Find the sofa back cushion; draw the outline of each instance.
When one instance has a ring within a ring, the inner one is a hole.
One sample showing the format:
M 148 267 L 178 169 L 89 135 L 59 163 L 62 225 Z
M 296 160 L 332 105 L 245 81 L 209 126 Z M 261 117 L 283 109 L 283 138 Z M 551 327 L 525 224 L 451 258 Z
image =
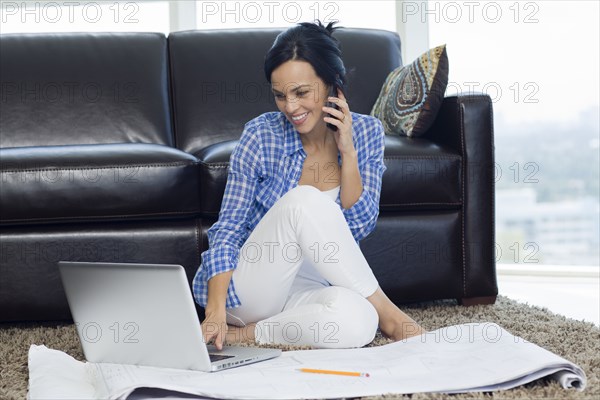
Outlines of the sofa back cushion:
M 212 144 L 240 138 L 245 123 L 264 112 L 277 110 L 269 83 L 265 79 L 263 70 L 264 58 L 276 37 L 283 29 L 262 29 L 208 30 L 196 30 L 171 33 L 168 37 L 172 79 L 173 104 L 176 144 L 180 149 L 195 154 Z M 342 28 L 334 34 L 341 42 L 343 57 L 347 71 L 355 70 L 348 77 L 347 97 L 352 111 L 365 114 L 369 113 L 389 72 L 401 64 L 399 37 L 397 33 L 382 30 Z
M 1 83 L 0 144 L 1 148 L 33 146 L 139 142 L 172 145 L 173 141 L 169 105 L 166 37 L 161 33 L 29 33 L 0 35 L 2 54 L 0 58 Z

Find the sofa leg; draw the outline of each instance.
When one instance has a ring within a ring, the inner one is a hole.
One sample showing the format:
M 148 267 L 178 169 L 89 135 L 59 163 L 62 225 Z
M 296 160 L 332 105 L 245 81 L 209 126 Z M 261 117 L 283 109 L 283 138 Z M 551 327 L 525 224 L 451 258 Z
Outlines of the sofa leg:
M 496 300 L 497 296 L 484 296 L 480 297 L 476 297 L 460 298 L 458 300 L 458 304 L 465 306 L 484 305 L 494 304 Z

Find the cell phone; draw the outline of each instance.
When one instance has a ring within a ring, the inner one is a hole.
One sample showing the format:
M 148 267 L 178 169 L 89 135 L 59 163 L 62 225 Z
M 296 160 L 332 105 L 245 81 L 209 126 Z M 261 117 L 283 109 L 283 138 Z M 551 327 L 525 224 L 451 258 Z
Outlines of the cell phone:
M 338 97 L 337 89 L 337 85 L 333 84 L 334 85 L 331 85 L 328 97 Z M 336 109 L 339 110 L 340 108 L 335 103 L 328 101 L 327 100 L 326 105 L 327 107 L 331 107 Z M 327 123 L 326 125 L 327 127 L 335 132 L 338 130 L 337 126 L 333 125 L 334 124 Z M 337 117 L 330 114 L 329 115 L 330 117 L 338 119 L 337 118 Z

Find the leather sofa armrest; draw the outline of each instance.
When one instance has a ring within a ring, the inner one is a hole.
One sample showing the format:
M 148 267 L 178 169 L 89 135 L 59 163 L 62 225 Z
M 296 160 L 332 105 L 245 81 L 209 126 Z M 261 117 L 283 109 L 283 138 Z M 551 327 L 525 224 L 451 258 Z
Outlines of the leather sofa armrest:
M 497 287 L 495 267 L 495 231 L 494 216 L 495 172 L 492 100 L 487 94 L 469 93 L 446 97 L 433 125 L 426 135 L 434 143 L 454 148 L 462 157 L 462 168 L 463 236 L 462 240 L 463 252 L 463 300 L 470 298 L 493 296 L 497 295 Z
M 426 138 L 437 144 L 448 146 L 462 154 L 465 151 L 473 150 L 473 143 L 484 141 L 493 145 L 493 121 L 492 104 L 491 99 L 488 95 L 479 93 L 460 93 L 456 95 L 445 97 L 436 119 L 433 125 L 426 134 Z M 467 135 L 469 143 L 462 143 Z M 470 145 L 466 149 L 464 145 Z

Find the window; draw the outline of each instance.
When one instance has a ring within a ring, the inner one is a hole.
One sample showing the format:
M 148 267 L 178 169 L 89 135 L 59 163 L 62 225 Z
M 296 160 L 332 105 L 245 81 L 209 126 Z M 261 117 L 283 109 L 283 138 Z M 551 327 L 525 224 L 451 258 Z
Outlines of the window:
M 117 32 L 162 32 L 166 34 L 169 32 L 169 1 L 134 1 L 98 0 L 90 1 L 1 1 L 0 33 L 53 32 L 100 32 L 104 31 Z
M 536 259 L 547 264 L 574 265 L 599 265 L 599 159 L 598 155 L 599 115 L 599 3 L 592 1 L 491 1 L 457 2 L 430 1 L 414 3 L 417 9 L 406 8 L 412 14 L 408 17 L 428 19 L 430 48 L 446 42 L 450 65 L 450 76 L 447 95 L 459 92 L 483 92 L 490 95 L 494 103 L 496 182 L 497 245 L 505 256 L 514 260 L 518 248 L 520 252 L 517 262 L 522 263 L 526 245 L 533 242 L 538 248 Z
M 1 16 L 0 33 L 41 32 L 54 32 L 147 31 L 168 33 L 174 31 L 189 29 L 216 29 L 276 27 L 288 27 L 300 22 L 320 19 L 324 24 L 337 19 L 340 26 L 396 30 L 395 8 L 397 3 L 393 0 L 382 0 L 370 1 L 368 8 L 363 1 L 345 0 L 328 0 L 266 1 L 234 0 L 207 1 L 101 0 L 66 1 L 9 1 L 1 0 Z
M 395 0 L 360 1 L 346 0 L 341 1 L 323 0 L 271 1 L 257 1 L 241 0 L 239 1 L 196 1 L 197 29 L 259 28 L 266 27 L 289 27 L 297 23 L 319 19 L 325 24 L 333 20 L 339 20 L 339 26 L 382 29 L 396 31 Z

